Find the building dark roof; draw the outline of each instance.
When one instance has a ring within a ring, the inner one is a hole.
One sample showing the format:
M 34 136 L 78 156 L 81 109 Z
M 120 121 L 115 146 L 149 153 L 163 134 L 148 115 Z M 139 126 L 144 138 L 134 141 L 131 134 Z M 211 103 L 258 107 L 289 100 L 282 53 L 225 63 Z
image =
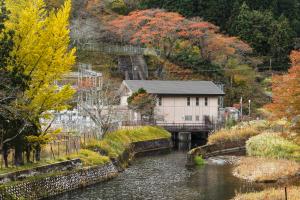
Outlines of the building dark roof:
M 223 95 L 225 94 L 217 85 L 210 81 L 169 81 L 149 80 L 124 80 L 123 82 L 132 92 L 136 92 L 138 89 L 143 88 L 149 93 L 154 94 L 177 95 Z

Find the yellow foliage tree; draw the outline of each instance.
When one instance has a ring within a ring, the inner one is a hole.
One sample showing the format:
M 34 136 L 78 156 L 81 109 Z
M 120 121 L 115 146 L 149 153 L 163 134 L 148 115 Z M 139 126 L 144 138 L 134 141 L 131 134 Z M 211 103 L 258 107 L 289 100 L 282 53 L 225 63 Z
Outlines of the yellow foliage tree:
M 47 11 L 45 2 L 42 0 L 6 0 L 7 8 L 10 13 L 9 20 L 5 23 L 7 31 L 12 30 L 14 33 L 13 39 L 14 45 L 11 56 L 14 60 L 9 67 L 16 67 L 22 69 L 29 78 L 29 86 L 22 97 L 17 100 L 17 105 L 30 116 L 30 121 L 33 122 L 38 129 L 35 134 L 41 134 L 40 118 L 50 118 L 50 110 L 60 111 L 68 108 L 68 102 L 72 97 L 75 92 L 70 85 L 66 85 L 60 88 L 55 84 L 55 81 L 62 79 L 64 75 L 70 71 L 75 62 L 75 49 L 69 49 L 70 40 L 69 19 L 71 8 L 71 0 L 66 0 L 63 6 L 56 11 Z
M 71 7 L 71 1 L 67 0 L 62 8 L 56 12 L 52 11 L 48 13 L 45 9 L 45 4 L 43 0 L 7 0 L 7 7 L 10 12 L 10 17 L 6 24 L 8 29 L 14 31 L 14 47 L 11 56 L 15 59 L 14 63 L 18 66 L 24 68 L 25 74 L 30 77 L 29 87 L 25 93 L 24 97 L 18 102 L 33 116 L 39 115 L 51 110 L 62 110 L 66 108 L 66 103 L 73 95 L 74 91 L 69 85 L 59 88 L 56 86 L 55 81 L 60 79 L 71 70 L 71 68 L 75 62 L 75 49 L 69 49 L 70 38 L 69 35 L 69 18 Z

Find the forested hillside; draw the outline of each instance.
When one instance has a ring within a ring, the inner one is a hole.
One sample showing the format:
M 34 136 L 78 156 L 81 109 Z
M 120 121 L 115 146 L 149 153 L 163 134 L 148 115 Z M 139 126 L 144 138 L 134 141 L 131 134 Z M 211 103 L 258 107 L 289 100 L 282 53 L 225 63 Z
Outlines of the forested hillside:
M 129 1 L 117 0 L 113 1 L 101 0 L 79 0 L 73 2 L 73 8 L 71 24 L 71 35 L 74 43 L 79 42 L 84 43 L 95 41 L 121 45 L 132 45 L 157 49 L 161 52 L 161 56 L 145 56 L 149 71 L 149 79 L 160 79 L 211 80 L 225 85 L 226 96 L 225 103 L 227 107 L 239 102 L 242 95 L 245 99 L 251 99 L 253 103 L 253 108 L 258 108 L 267 102 L 266 90 L 270 87 L 268 76 L 270 68 L 270 57 L 272 69 L 285 70 L 288 66 L 288 55 L 293 45 L 293 40 L 297 31 L 291 24 L 288 18 L 267 9 L 258 9 L 256 4 L 237 1 L 226 1 L 222 2 L 214 1 L 157 1 L 153 0 L 141 1 Z M 119 83 L 124 77 L 118 71 L 118 56 L 101 52 L 93 52 L 77 51 L 78 62 L 90 63 L 95 68 L 103 72 L 106 76 L 114 79 Z M 63 2 L 59 0 L 48 0 L 49 9 L 57 7 Z M 268 70 L 267 74 L 258 72 Z M 297 22 L 298 17 L 295 17 L 293 23 Z M 251 30 L 254 26 L 258 30 Z M 279 12 L 287 8 L 282 8 Z
M 221 30 L 231 35 L 238 36 L 242 39 L 250 44 L 255 50 L 255 55 L 263 57 L 265 65 L 260 65 L 263 67 L 271 61 L 274 69 L 279 70 L 285 70 L 287 67 L 289 52 L 295 47 L 299 47 L 299 46 L 300 26 L 299 0 L 204 0 L 171 0 L 147 0 L 143 1 L 140 1 L 140 8 L 163 8 L 172 11 L 178 12 L 188 17 L 193 17 L 197 16 L 201 17 L 205 20 L 212 22 L 221 27 Z

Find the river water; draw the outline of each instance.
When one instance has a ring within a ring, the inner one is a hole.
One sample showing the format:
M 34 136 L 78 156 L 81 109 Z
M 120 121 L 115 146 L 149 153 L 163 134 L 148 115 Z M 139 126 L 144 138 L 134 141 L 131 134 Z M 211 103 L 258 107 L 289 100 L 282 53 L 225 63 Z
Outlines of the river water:
M 145 200 L 220 200 L 225 200 L 233 198 L 236 192 L 247 192 L 261 189 L 260 188 L 239 180 L 231 175 L 231 166 L 209 163 L 200 168 L 190 170 L 185 167 L 186 159 L 186 151 L 174 151 L 171 153 L 160 155 L 154 155 L 135 159 L 130 167 L 113 179 L 107 182 L 101 183 L 82 189 L 70 192 L 54 198 L 56 200 Z

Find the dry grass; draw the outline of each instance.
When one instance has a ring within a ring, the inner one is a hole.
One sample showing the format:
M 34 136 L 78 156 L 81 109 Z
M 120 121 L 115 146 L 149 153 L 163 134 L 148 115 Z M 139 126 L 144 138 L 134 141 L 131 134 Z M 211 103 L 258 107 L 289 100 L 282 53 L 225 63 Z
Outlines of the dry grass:
M 233 171 L 233 175 L 234 175 L 239 178 L 247 180 L 253 182 L 257 182 L 276 181 L 281 178 L 290 177 L 295 176 L 300 170 L 300 166 L 298 162 L 287 160 L 282 160 L 262 158 L 248 157 L 244 158 L 242 158 L 237 164 Z
M 241 123 L 229 129 L 223 129 L 209 136 L 208 140 L 208 144 L 212 144 L 225 142 L 232 141 L 237 141 L 250 138 L 251 137 L 259 134 L 265 130 L 269 128 L 269 123 L 263 120 L 259 120 L 257 121 L 253 121 Z
M 232 200 L 281 200 L 285 199 L 285 193 L 284 188 L 280 188 L 278 189 L 271 189 L 265 190 L 261 192 L 257 192 L 241 194 L 237 194 L 235 198 Z M 300 187 L 288 187 L 287 190 L 288 198 L 286 199 L 291 200 L 299 200 L 300 198 Z

